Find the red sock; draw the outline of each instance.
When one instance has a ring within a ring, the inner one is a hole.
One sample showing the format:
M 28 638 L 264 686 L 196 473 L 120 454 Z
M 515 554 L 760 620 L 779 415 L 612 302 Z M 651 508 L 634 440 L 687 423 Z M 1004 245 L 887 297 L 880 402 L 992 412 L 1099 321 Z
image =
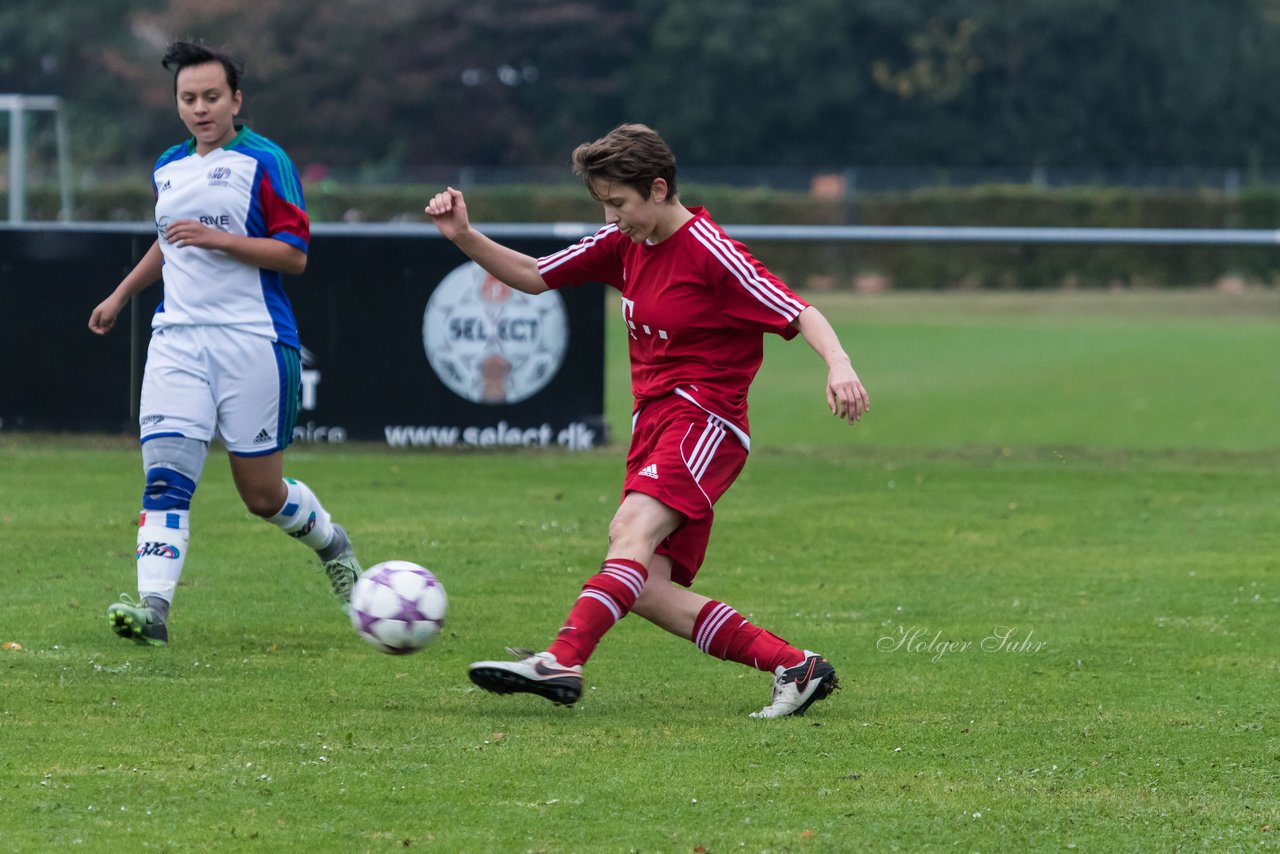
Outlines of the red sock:
M 583 590 L 571 610 L 555 641 L 547 648 L 561 665 L 570 666 L 582 664 L 589 658 L 599 641 L 608 630 L 631 610 L 647 578 L 647 569 L 642 563 L 628 559 L 608 559 L 602 565 L 600 571 L 585 582 Z
M 705 653 L 726 660 L 735 661 L 773 674 L 777 667 L 791 667 L 803 661 L 804 653 L 777 636 L 749 622 L 731 607 L 720 602 L 710 600 L 701 610 L 696 618 L 691 640 Z

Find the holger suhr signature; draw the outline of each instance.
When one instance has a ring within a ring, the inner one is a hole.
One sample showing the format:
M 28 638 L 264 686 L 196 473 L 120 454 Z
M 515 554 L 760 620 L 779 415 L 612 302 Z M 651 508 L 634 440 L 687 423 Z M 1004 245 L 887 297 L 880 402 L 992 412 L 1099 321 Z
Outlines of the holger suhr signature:
M 990 634 L 977 641 L 958 639 L 944 639 L 941 630 L 932 631 L 927 627 L 898 625 L 893 632 L 878 639 L 876 646 L 882 652 L 902 652 L 929 655 L 932 662 L 939 662 L 947 655 L 977 650 L 990 653 L 1033 653 L 1041 651 L 1047 646 L 1047 642 L 1033 639 L 1035 630 L 1029 629 L 1022 631 L 1016 626 L 995 626 Z

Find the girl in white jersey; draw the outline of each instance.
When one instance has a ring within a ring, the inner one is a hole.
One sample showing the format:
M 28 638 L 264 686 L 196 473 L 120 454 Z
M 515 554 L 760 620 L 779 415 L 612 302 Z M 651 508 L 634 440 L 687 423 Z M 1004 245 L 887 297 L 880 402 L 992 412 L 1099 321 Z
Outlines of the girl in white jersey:
M 291 308 L 282 286 L 282 274 L 299 275 L 305 269 L 309 244 L 309 222 L 296 169 L 280 147 L 234 121 L 242 106 L 238 65 L 224 54 L 179 41 L 168 48 L 162 64 L 173 71 L 178 114 L 193 137 L 162 154 L 153 173 L 158 239 L 112 294 L 92 311 L 88 327 L 97 334 L 107 334 L 131 297 L 163 278 L 164 296 L 154 318 L 140 401 L 141 442 L 146 482 L 137 541 L 138 602 L 125 595 L 107 609 L 113 632 L 144 645 L 168 645 L 168 612 L 187 555 L 190 504 L 212 439 L 218 435 L 227 449 L 234 483 L 247 509 L 317 551 L 334 593 L 345 606 L 360 569 L 348 538 L 305 484 L 283 477 L 283 452 L 292 438 L 300 392 L 299 339 Z
M 658 134 L 647 126 L 631 123 L 573 151 L 574 169 L 604 209 L 606 225 L 580 242 L 543 258 L 533 258 L 496 243 L 471 227 L 462 193 L 452 188 L 436 195 L 425 208 L 442 234 L 496 278 L 527 294 L 600 281 L 618 289 L 628 333 L 635 410 L 622 501 L 610 524 L 606 560 L 586 582 L 554 640 L 543 652 L 521 650 L 517 661 L 480 661 L 469 667 L 472 682 L 499 695 L 524 691 L 570 706 L 582 693 L 582 667 L 606 632 L 630 611 L 695 644 L 703 652 L 773 674 L 773 701 L 753 716 L 768 718 L 799 715 L 837 688 L 836 668 L 823 656 L 797 647 L 749 621 L 729 605 L 689 590 L 705 556 L 716 501 L 742 470 L 749 446 L 746 393 L 762 361 L 764 334 L 803 338 L 827 364 L 826 398 L 832 414 L 853 424 L 869 407 L 866 392 L 829 322 L 717 226 L 703 208 L 688 208 L 678 202 L 674 154 Z

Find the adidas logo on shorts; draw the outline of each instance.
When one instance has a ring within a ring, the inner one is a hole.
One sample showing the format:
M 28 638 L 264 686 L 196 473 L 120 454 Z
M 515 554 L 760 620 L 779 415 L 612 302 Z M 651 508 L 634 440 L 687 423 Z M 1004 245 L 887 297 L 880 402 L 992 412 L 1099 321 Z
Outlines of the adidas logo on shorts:
M 658 473 L 656 464 L 650 464 L 641 469 L 639 473 L 639 476 L 647 477 L 653 479 L 658 479 Z
M 254 444 L 260 444 L 272 441 L 272 437 L 264 427 L 253 440 Z

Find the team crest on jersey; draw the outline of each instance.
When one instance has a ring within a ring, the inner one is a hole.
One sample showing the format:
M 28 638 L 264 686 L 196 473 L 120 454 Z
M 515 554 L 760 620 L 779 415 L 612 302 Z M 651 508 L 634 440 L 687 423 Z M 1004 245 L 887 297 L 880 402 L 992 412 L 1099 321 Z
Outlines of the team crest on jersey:
M 225 179 L 231 178 L 232 172 L 228 167 L 220 166 L 212 168 L 208 174 L 209 186 L 229 186 L 229 182 Z

